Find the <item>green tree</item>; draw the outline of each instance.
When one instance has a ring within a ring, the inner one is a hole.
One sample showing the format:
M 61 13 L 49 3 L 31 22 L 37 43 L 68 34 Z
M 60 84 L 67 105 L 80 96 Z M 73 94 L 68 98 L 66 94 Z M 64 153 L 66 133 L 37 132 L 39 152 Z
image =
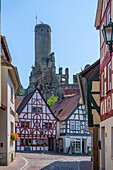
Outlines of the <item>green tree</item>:
M 47 104 L 49 105 L 50 108 L 57 100 L 58 102 L 58 97 L 53 95 L 47 100 Z

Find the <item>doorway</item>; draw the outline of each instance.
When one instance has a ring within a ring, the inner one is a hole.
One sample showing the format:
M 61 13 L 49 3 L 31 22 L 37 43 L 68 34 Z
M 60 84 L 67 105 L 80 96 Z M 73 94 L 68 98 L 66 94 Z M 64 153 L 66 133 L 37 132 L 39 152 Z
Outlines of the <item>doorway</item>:
M 83 138 L 82 141 L 82 153 L 85 153 L 85 142 Z
M 105 169 L 105 127 L 101 127 L 101 168 Z
M 49 151 L 53 151 L 54 149 L 54 142 L 53 138 L 48 138 L 49 150 Z

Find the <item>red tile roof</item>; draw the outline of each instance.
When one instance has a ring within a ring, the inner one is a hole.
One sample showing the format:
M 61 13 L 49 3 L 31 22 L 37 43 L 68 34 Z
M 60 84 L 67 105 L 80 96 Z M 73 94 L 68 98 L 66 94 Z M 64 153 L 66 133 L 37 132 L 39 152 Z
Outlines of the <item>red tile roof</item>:
M 79 104 L 80 96 L 80 92 L 76 93 L 75 95 L 71 96 L 64 97 L 63 99 L 56 102 L 54 104 L 51 108 L 51 109 L 56 117 L 60 120 L 66 120 L 66 119 L 72 112 L 77 106 Z

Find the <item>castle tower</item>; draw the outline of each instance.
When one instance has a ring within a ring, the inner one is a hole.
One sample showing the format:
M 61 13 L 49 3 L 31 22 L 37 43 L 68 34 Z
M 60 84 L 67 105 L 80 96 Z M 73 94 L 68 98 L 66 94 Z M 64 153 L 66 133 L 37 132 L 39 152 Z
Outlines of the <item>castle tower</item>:
M 49 25 L 45 24 L 37 24 L 35 27 L 35 67 L 38 68 L 42 68 L 43 65 L 43 67 L 45 66 L 46 68 L 47 60 L 48 59 L 50 54 L 51 54 L 51 27 Z
M 56 85 L 57 82 L 56 77 L 56 72 L 55 61 L 54 52 L 51 53 L 51 27 L 49 25 L 45 24 L 37 24 L 35 27 L 35 66 L 32 67 L 32 70 L 29 79 L 29 86 L 27 90 L 29 92 L 35 88 L 37 87 L 43 92 L 41 93 L 45 93 L 45 91 L 47 91 L 49 86 L 52 86 Z

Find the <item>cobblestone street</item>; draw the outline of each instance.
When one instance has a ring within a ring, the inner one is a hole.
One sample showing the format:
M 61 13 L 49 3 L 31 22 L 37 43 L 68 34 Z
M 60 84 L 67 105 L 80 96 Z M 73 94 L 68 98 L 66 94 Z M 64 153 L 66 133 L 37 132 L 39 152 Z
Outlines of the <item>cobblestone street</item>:
M 91 170 L 91 165 L 92 165 L 90 161 L 92 159 L 88 156 L 74 156 L 66 155 L 52 154 L 54 153 L 48 154 L 43 154 L 45 153 L 38 154 L 40 153 L 36 154 L 30 153 L 31 154 L 27 153 L 28 154 L 24 153 L 19 154 L 21 153 L 18 154 L 20 155 L 26 159 L 28 163 L 27 167 L 24 169 L 28 170 L 32 170 L 30 169 L 36 170 L 43 169 L 41 170 L 46 170 L 50 169 L 55 170 Z
M 41 169 L 44 170 L 50 170 L 48 169 L 57 170 L 91 170 L 91 166 L 90 157 L 88 156 L 76 156 L 64 155 L 52 154 L 54 153 L 48 154 L 43 154 L 45 153 L 38 154 L 40 153 L 36 154 L 31 153 L 29 154 L 22 153 L 20 154 L 19 152 L 19 156 L 20 155 L 26 159 L 27 159 L 28 163 L 28 166 L 24 169 L 28 170 L 32 170 L 30 169 L 37 170 Z
M 6 170 L 4 169 L 11 170 L 13 169 L 18 170 L 52 170 L 92 170 L 92 164 L 90 160 L 91 160 L 91 157 L 89 156 L 79 156 L 71 155 L 73 156 L 67 155 L 63 155 L 65 154 L 60 155 L 55 153 L 16 153 L 16 160 L 11 163 L 8 167 L 4 166 L 0 167 L 0 170 Z

